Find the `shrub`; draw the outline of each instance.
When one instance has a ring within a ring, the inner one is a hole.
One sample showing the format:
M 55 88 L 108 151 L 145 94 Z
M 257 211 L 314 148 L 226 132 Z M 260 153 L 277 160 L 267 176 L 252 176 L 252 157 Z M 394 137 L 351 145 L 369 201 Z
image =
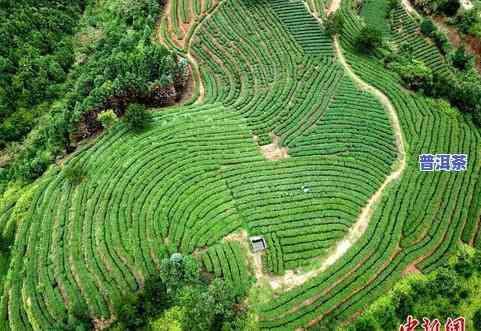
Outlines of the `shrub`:
M 150 325 L 151 331 L 182 331 L 182 324 L 181 322 L 183 318 L 184 312 L 180 307 L 175 306 L 165 312 L 161 317 L 155 320 L 151 321 Z
M 433 32 L 437 31 L 437 28 L 430 18 L 426 18 L 424 20 L 423 18 L 421 25 L 420 24 L 421 31 L 424 35 L 429 36 L 431 36 Z
M 406 64 L 398 64 L 394 65 L 394 69 L 398 72 L 401 77 L 404 84 L 409 88 L 414 89 L 412 90 L 426 89 L 431 87 L 433 83 L 433 73 L 431 69 L 425 64 L 420 61 L 414 60 L 410 63 Z
M 395 9 L 397 8 L 398 4 L 398 0 L 389 0 L 386 14 L 386 18 L 388 18 Z
M 84 169 L 77 165 L 73 165 L 71 166 L 66 166 L 63 171 L 64 173 L 64 178 L 70 182 L 71 184 L 76 185 L 80 183 L 86 177 L 86 173 Z
M 181 297 L 181 301 L 186 308 L 185 313 L 185 317 L 183 323 L 184 329 L 197 331 L 206 330 L 224 330 L 223 326 L 236 319 L 236 313 L 233 308 L 238 303 L 240 298 L 235 295 L 231 285 L 221 280 L 216 278 L 212 282 L 208 287 L 207 291 L 199 291 L 193 288 L 187 288 L 185 293 Z
M 481 330 L 481 308 L 477 310 L 476 310 L 473 316 L 473 325 L 476 331 L 477 330 Z
M 147 125 L 149 121 L 150 117 L 150 113 L 147 113 L 146 109 L 143 105 L 137 104 L 130 104 L 127 109 L 125 113 L 124 120 L 128 127 L 134 130 L 140 130 L 144 129 Z
M 108 129 L 109 129 L 115 125 L 118 120 L 118 118 L 112 109 L 99 113 L 97 117 L 98 120 L 101 124 L 103 128 Z
M 461 70 L 465 70 L 466 69 L 468 64 L 472 57 L 467 54 L 464 47 L 458 47 L 452 56 L 452 62 L 455 67 Z
M 477 38 L 481 38 L 481 22 L 477 22 L 471 26 L 468 32 L 470 34 L 476 37 Z M 481 16 L 481 11 L 480 14 Z
M 326 32 L 330 34 L 331 35 L 340 34 L 342 31 L 344 23 L 342 15 L 341 16 L 339 12 L 337 12 L 328 16 L 325 22 L 325 26 Z
M 376 323 L 375 319 L 370 314 L 366 314 L 360 318 L 355 321 L 354 325 L 354 329 L 357 331 L 370 331 L 378 329 Z
M 422 10 L 426 14 L 430 15 L 434 13 L 439 14 L 443 14 L 448 16 L 452 16 L 456 15 L 457 11 L 459 10 L 460 6 L 459 0 L 414 0 L 415 6 Z
M 447 16 L 451 17 L 455 15 L 458 11 L 460 7 L 460 1 L 458 0 L 444 0 L 440 2 L 440 3 L 437 11 L 443 13 Z
M 475 124 L 479 127 L 481 127 L 481 107 L 479 104 L 475 109 L 473 113 L 473 119 Z
M 444 55 L 448 54 L 451 49 L 451 45 L 447 37 L 444 33 L 440 31 L 435 31 L 432 36 L 433 40 L 437 47 L 443 55 Z
M 357 37 L 355 43 L 356 48 L 360 51 L 364 53 L 369 53 L 379 48 L 382 44 L 382 32 L 374 28 L 368 26 L 363 28 Z
M 468 34 L 469 33 L 473 33 L 476 29 L 476 25 L 480 25 L 481 24 L 481 20 L 479 14 L 480 13 L 476 10 L 473 9 L 471 10 L 466 11 L 462 14 L 457 16 L 456 19 L 456 24 L 459 29 L 464 33 Z

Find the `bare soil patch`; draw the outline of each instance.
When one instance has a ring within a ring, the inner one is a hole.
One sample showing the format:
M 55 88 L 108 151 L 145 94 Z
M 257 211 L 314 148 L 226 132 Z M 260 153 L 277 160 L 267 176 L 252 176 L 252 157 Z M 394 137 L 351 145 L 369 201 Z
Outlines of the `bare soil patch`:
M 196 258 L 199 257 L 207 251 L 209 247 L 205 246 L 205 247 L 198 248 L 193 251 L 192 256 Z
M 235 232 L 228 235 L 229 236 L 224 237 L 224 241 L 238 241 L 242 243 L 242 244 L 247 243 L 248 237 L 247 233 L 245 230 L 241 230 L 236 232 Z
M 464 46 L 467 52 L 475 56 L 475 65 L 478 72 L 481 73 L 481 40 L 470 35 L 462 36 L 458 30 L 453 26 L 448 25 L 445 18 L 441 17 L 434 17 L 433 19 L 435 23 L 441 31 L 445 33 L 448 39 L 455 47 L 459 47 Z
M 95 319 L 93 320 L 94 328 L 95 331 L 99 331 L 107 329 L 113 324 L 117 317 L 113 316 L 111 318 L 107 319 Z
M 341 0 L 333 0 L 330 5 L 326 12 L 327 17 L 328 16 L 333 13 L 337 11 L 341 4 Z
M 289 157 L 288 151 L 288 147 L 282 147 L 280 144 L 280 138 L 272 132 L 270 135 L 272 139 L 272 143 L 267 145 L 260 146 L 260 149 L 264 157 L 268 160 L 272 160 L 274 161 L 284 159 Z M 255 142 L 256 141 L 256 137 L 254 137 Z
M 406 275 L 414 273 L 421 274 L 422 272 L 418 269 L 416 265 L 416 261 L 414 261 L 414 262 L 408 265 L 404 271 L 403 274 Z
M 446 22 L 446 18 L 437 16 L 432 18 L 439 29 L 446 34 L 448 39 L 450 43 L 457 47 L 464 46 L 469 53 L 475 56 L 475 64 L 477 71 L 481 73 L 481 40 L 472 36 L 462 36 L 458 30 L 454 26 L 449 26 Z M 407 12 L 412 16 L 422 18 L 422 15 L 414 8 L 409 0 L 402 0 L 402 3 Z M 460 0 L 461 4 L 465 9 L 469 9 L 473 7 L 472 1 L 468 0 Z

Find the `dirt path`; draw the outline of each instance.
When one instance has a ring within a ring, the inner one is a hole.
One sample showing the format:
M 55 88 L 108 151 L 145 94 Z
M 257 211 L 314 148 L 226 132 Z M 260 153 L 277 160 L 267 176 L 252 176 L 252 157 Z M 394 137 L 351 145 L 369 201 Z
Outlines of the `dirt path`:
M 269 277 L 270 286 L 274 289 L 278 289 L 287 290 L 300 285 L 313 278 L 323 272 L 337 261 L 361 238 L 367 228 L 375 207 L 380 202 L 387 187 L 392 183 L 400 178 L 406 166 L 406 159 L 405 144 L 400 122 L 398 118 L 396 110 L 386 95 L 376 88 L 365 82 L 355 74 L 347 62 L 343 54 L 337 35 L 334 39 L 335 52 L 338 60 L 352 80 L 357 84 L 360 89 L 367 91 L 377 98 L 385 108 L 394 131 L 396 145 L 399 153 L 398 160 L 392 173 L 388 176 L 375 194 L 371 196 L 366 205 L 362 210 L 356 222 L 350 229 L 345 237 L 336 244 L 327 254 L 323 259 L 319 268 L 308 272 L 298 272 L 290 270 L 286 272 L 284 276 L 269 276 L 262 274 L 263 278 Z M 328 10 L 328 13 L 334 13 L 340 8 L 341 0 L 334 0 Z M 313 17 L 315 17 L 321 24 L 321 19 L 306 6 Z
M 327 253 L 326 257 L 322 261 L 320 267 L 308 272 L 289 270 L 282 276 L 273 276 L 263 272 L 262 265 L 262 258 L 261 254 L 254 254 L 249 250 L 247 232 L 241 232 L 240 237 L 235 239 L 243 242 L 249 253 L 249 259 L 253 264 L 255 276 L 259 282 L 267 282 L 274 289 L 280 289 L 284 291 L 300 285 L 320 274 L 337 261 L 359 240 L 367 228 L 375 206 L 381 199 L 386 188 L 394 181 L 399 179 L 406 165 L 405 156 L 405 145 L 399 120 L 395 109 L 387 97 L 382 92 L 365 82 L 355 74 L 347 63 L 342 52 L 338 37 L 334 37 L 334 43 L 336 54 L 341 65 L 345 68 L 346 72 L 359 87 L 361 89 L 369 92 L 375 96 L 383 104 L 387 111 L 395 133 L 396 144 L 399 151 L 399 159 L 396 165 L 396 169 L 388 176 L 375 194 L 368 200 L 367 204 L 362 210 L 356 222 L 341 241 Z M 194 79 L 199 86 L 200 95 L 197 101 L 199 102 L 203 99 L 205 92 L 200 75 L 200 71 L 196 60 L 191 53 L 191 45 L 192 41 L 202 25 L 207 20 L 215 13 L 222 3 L 221 0 L 217 6 L 196 25 L 190 38 L 185 42 L 186 58 L 192 63 Z M 340 8 L 341 0 L 333 0 L 330 6 L 326 11 L 328 15 L 334 13 Z M 321 19 L 307 7 L 310 14 L 314 17 L 321 23 Z
M 215 4 L 213 9 L 204 16 L 198 24 L 194 26 L 193 31 L 189 38 L 186 41 L 185 46 L 186 52 L 185 56 L 189 61 L 192 64 L 194 80 L 197 85 L 198 83 L 199 89 L 199 95 L 196 101 L 197 103 L 201 103 L 205 97 L 205 87 L 201 78 L 201 75 L 197 60 L 194 57 L 191 52 L 192 46 L 191 48 L 192 41 L 195 37 L 201 26 L 203 26 L 204 22 L 208 21 L 212 16 L 220 7 L 225 0 L 221 0 Z
M 222 3 L 224 1 L 222 0 L 215 4 L 215 6 L 206 16 L 202 17 L 199 23 L 193 26 L 193 31 L 189 38 L 184 41 L 183 56 L 188 60 L 191 65 L 192 73 L 192 77 L 195 85 L 198 86 L 199 94 L 196 100 L 197 103 L 201 103 L 205 97 L 205 87 L 201 78 L 201 74 L 198 63 L 191 51 L 192 47 L 191 48 L 192 41 L 196 35 L 203 23 L 209 20 L 211 16 L 215 13 Z M 165 6 L 164 14 L 162 16 L 159 20 L 157 31 L 157 40 L 167 48 L 171 48 L 168 41 L 163 39 L 160 27 L 162 21 L 165 15 L 170 15 L 171 9 L 170 11 L 172 0 L 168 0 Z M 170 37 L 170 42 L 174 44 L 176 39 L 174 35 Z M 185 100 L 189 100 L 191 98 L 184 98 Z M 185 33 L 188 35 L 188 32 Z
M 341 3 L 342 0 L 333 0 L 331 3 L 329 8 L 327 9 L 326 14 L 328 16 L 333 13 L 337 11 L 340 7 Z
M 247 232 L 244 228 L 240 230 L 235 232 L 228 235 L 228 236 L 224 237 L 224 241 L 238 241 L 243 248 L 244 248 L 247 255 L 248 261 L 251 266 L 253 266 L 253 270 L 254 275 L 258 281 L 264 279 L 268 277 L 263 271 L 262 259 L 262 255 L 259 253 L 254 254 L 249 246 L 249 241 Z
M 380 101 L 387 111 L 395 136 L 395 140 L 399 155 L 396 167 L 390 175 L 385 180 L 376 193 L 369 199 L 367 204 L 362 210 L 356 222 L 351 228 L 345 238 L 338 242 L 333 250 L 322 263 L 319 271 L 323 271 L 340 259 L 362 236 L 367 228 L 375 207 L 381 200 L 384 192 L 391 183 L 400 178 L 406 166 L 406 155 L 404 138 L 396 110 L 386 95 L 376 88 L 363 81 L 360 77 L 356 75 L 347 62 L 342 52 L 338 36 L 334 36 L 334 43 L 335 51 L 339 62 L 344 68 L 349 77 L 358 85 L 360 89 L 367 91 L 373 95 Z M 340 7 L 341 1 L 334 0 L 329 10 L 330 14 L 336 12 Z
M 409 14 L 418 18 L 422 18 L 422 17 L 417 11 L 411 4 L 409 0 L 402 0 L 402 4 L 408 13 Z

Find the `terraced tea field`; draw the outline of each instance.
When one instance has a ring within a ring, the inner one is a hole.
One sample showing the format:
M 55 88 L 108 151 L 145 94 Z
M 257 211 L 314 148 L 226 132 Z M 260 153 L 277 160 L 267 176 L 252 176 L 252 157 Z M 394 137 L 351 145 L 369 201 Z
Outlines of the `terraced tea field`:
M 357 54 L 352 41 L 364 24 L 348 0 L 344 0 L 339 10 L 345 21 L 343 34 L 333 39 L 323 30 L 322 19 L 329 5 L 324 1 L 170 0 L 156 32 L 160 42 L 175 48 L 192 63 L 195 78 L 192 98 L 186 104 L 155 111 L 148 129 L 136 134 L 121 123 L 70 157 L 64 165 L 79 165 L 87 174 L 79 186 L 69 183 L 61 166 L 56 166 L 34 184 L 13 209 L 2 211 L 0 230 L 4 230 L 13 222 L 18 224 L 8 275 L 0 304 L 0 330 L 55 330 L 55 324 L 79 306 L 100 322 L 115 317 L 114 301 L 143 287 L 146 278 L 159 272 L 160 261 L 175 251 L 196 256 L 206 271 L 235 284 L 245 284 L 258 277 L 257 287 L 277 281 L 286 286 L 296 276 L 296 286 L 276 292 L 270 300 L 258 304 L 259 330 L 303 330 L 328 321 L 347 321 L 391 287 L 412 266 L 425 273 L 436 268 L 463 242 L 480 247 L 479 228 L 481 209 L 481 136 L 468 121 L 436 110 L 433 101 L 404 90 L 399 78 L 374 59 Z M 468 171 L 457 173 L 420 173 L 417 156 L 423 153 L 468 153 Z M 393 34 L 399 42 L 409 41 L 413 30 L 408 15 L 398 7 Z M 245 230 L 249 236 L 263 235 L 268 244 L 266 252 L 256 256 L 248 252 L 246 238 L 234 235 Z M 438 70 L 444 70 L 442 58 L 428 47 L 420 46 L 416 54 Z M 269 144 L 284 151 L 280 157 L 271 157 L 264 147 Z

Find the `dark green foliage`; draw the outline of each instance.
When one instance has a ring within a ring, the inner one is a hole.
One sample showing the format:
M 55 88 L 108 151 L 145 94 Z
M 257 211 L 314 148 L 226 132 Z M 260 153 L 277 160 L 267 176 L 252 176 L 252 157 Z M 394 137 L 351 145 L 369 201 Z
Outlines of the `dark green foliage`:
M 101 129 L 94 113 L 107 109 L 112 109 L 119 114 L 124 113 L 129 102 L 138 102 L 148 104 L 165 104 L 177 96 L 185 80 L 180 69 L 186 67 L 178 62 L 176 56 L 164 47 L 152 41 L 152 35 L 157 17 L 161 11 L 160 3 L 156 0 L 128 1 L 93 2 L 86 8 L 76 48 L 77 62 L 71 69 L 67 80 L 61 87 L 52 85 L 57 93 L 48 98 L 57 100 L 54 107 L 45 106 L 44 113 L 49 110 L 49 114 L 43 118 L 9 167 L 9 178 L 35 179 L 44 172 L 48 164 L 53 161 L 54 157 L 63 151 L 72 152 L 72 137 L 81 138 L 87 137 Z M 62 64 L 71 62 L 63 61 L 61 65 L 49 65 L 49 75 L 53 77 L 64 77 L 61 72 Z M 12 129 L 26 127 L 26 132 L 31 130 L 22 117 L 19 117 L 14 124 L 8 124 Z M 136 116 L 132 122 L 135 127 L 144 120 Z M 80 122 L 85 123 L 81 132 L 77 130 Z M 72 54 L 72 50 L 68 51 L 63 49 L 61 54 Z M 28 77 L 18 78 L 19 84 L 24 82 Z M 7 62 L 3 61 L 3 67 L 8 66 Z M 39 89 L 28 87 L 34 91 Z M 170 85 L 165 85 L 166 80 Z
M 412 314 L 415 302 L 415 298 L 412 293 L 405 291 L 400 291 L 393 294 L 393 301 L 395 305 L 395 312 L 397 316 L 402 318 L 403 316 L 407 316 L 411 314 Z
M 476 331 L 477 330 L 481 330 L 481 308 L 477 310 L 476 310 L 473 317 L 473 325 Z
M 398 6 L 398 0 L 388 0 L 387 15 L 385 16 L 389 17 L 394 9 Z
M 368 315 L 369 316 L 362 317 L 356 320 L 354 324 L 354 326 L 355 330 L 360 331 L 371 331 L 376 329 L 376 322 L 373 317 Z
M 166 287 L 167 294 L 174 296 L 180 288 L 189 283 L 196 283 L 199 278 L 199 272 L 197 263 L 191 256 L 183 256 L 178 253 L 175 253 L 168 259 L 161 260 L 160 276 Z
M 447 99 L 451 105 L 458 108 L 464 112 L 473 114 L 474 123 L 481 123 L 481 116 L 479 104 L 476 100 L 480 100 L 481 96 L 481 79 L 477 73 L 473 70 L 473 60 L 462 48 L 458 49 L 452 56 L 452 65 L 462 71 L 453 70 L 447 74 L 446 71 L 435 70 L 425 62 L 414 61 L 413 54 L 417 51 L 413 48 L 411 43 L 406 42 L 400 45 L 398 52 L 394 52 L 385 56 L 384 60 L 388 67 L 397 71 L 406 87 L 415 90 L 420 90 L 428 96 Z M 445 55 L 451 53 L 452 47 L 444 33 L 438 30 L 430 19 L 424 19 L 421 24 L 421 30 L 426 36 L 430 37 L 439 49 L 441 54 Z
M 438 8 L 438 12 L 443 12 L 446 16 L 451 17 L 455 15 L 458 11 L 460 7 L 460 1 L 458 0 L 441 0 Z
M 324 24 L 327 33 L 331 35 L 340 34 L 342 31 L 344 23 L 343 21 L 343 17 L 339 12 L 335 12 L 327 17 Z
M 142 293 L 141 303 L 142 301 L 142 311 L 149 316 L 152 316 L 156 314 L 167 306 L 166 297 L 166 286 L 160 277 L 153 277 L 146 280 Z
M 436 46 L 444 56 L 447 54 L 451 51 L 452 47 L 445 33 L 442 32 L 438 30 L 432 33 L 431 37 L 433 40 Z
M 76 185 L 80 183 L 81 181 L 85 179 L 86 175 L 86 171 L 83 169 L 78 165 L 70 165 L 65 167 L 63 171 L 64 175 L 64 176 L 71 184 Z
M 147 325 L 148 319 L 158 314 L 168 307 L 167 302 L 167 294 L 165 285 L 160 277 L 153 277 L 148 279 L 147 278 L 144 288 L 139 293 L 129 295 L 122 300 L 117 308 L 118 320 L 118 324 L 124 329 L 134 329 Z
M 462 32 L 466 34 L 471 34 L 480 37 L 481 35 L 481 22 L 480 11 L 475 9 L 470 9 L 472 10 L 468 10 L 457 16 L 455 21 L 456 25 Z
M 432 38 L 436 46 L 441 52 L 444 55 L 449 54 L 447 53 L 451 50 L 451 46 L 447 37 L 442 31 L 440 31 L 430 18 L 424 18 L 420 26 L 421 32 L 428 37 Z
M 145 326 L 149 319 L 160 313 L 168 307 L 168 295 L 165 284 L 160 277 L 151 277 L 146 280 L 144 288 L 137 293 L 128 295 L 118 302 L 117 311 L 117 325 L 121 327 L 122 330 L 129 330 L 139 328 Z
M 119 301 L 117 309 L 118 319 L 114 326 L 118 329 L 125 330 L 135 330 L 144 328 L 150 319 L 154 319 L 170 308 L 179 307 L 185 312 L 181 322 L 184 330 L 200 331 L 217 330 L 229 331 L 242 330 L 238 328 L 245 323 L 245 311 L 239 307 L 242 298 L 232 285 L 220 279 L 214 279 L 211 284 L 207 284 L 200 280 L 199 268 L 195 260 L 189 256 L 185 256 L 175 253 L 169 258 L 162 260 L 160 273 L 160 277 L 155 277 L 147 280 L 143 289 L 136 294 L 128 296 Z
M 139 295 L 131 294 L 125 296 L 117 309 L 117 323 L 121 326 L 123 330 L 128 330 L 144 326 L 146 323 L 145 317 L 142 314 L 140 308 L 142 303 Z
M 374 28 L 368 27 L 363 28 L 357 37 L 355 43 L 356 48 L 360 51 L 364 53 L 369 53 L 379 48 L 382 44 L 382 32 Z
M 481 105 L 477 105 L 473 112 L 473 120 L 475 124 L 479 127 L 481 127 Z
M 19 157 L 14 160 L 9 166 L 9 177 L 12 177 L 22 179 L 29 181 L 36 179 L 44 173 L 53 160 L 50 154 L 46 153 L 39 153 L 37 149 L 36 144 L 32 146 L 27 146 L 20 152 Z
M 311 331 L 333 331 L 337 330 L 337 325 L 339 321 L 336 320 L 328 317 L 328 318 L 323 319 L 319 324 L 314 326 L 311 328 L 308 329 Z
M 88 307 L 84 304 L 80 304 L 81 300 L 72 302 L 72 307 L 69 311 L 68 316 L 67 314 L 63 320 L 57 320 L 54 326 L 55 331 L 86 331 L 94 329 L 92 318 L 88 314 Z
M 41 0 L 37 1 L 27 0 L 3 1 L 0 7 L 0 15 L 2 19 L 0 23 L 0 86 L 0 149 L 8 142 L 19 141 L 35 126 L 39 117 L 46 112 L 52 100 L 60 96 L 63 92 L 62 85 L 74 60 L 73 55 L 72 34 L 82 11 L 81 4 L 85 1 L 67 1 L 63 0 L 51 1 Z
M 425 92 L 431 96 L 447 98 L 451 104 L 457 107 L 464 112 L 476 114 L 479 110 L 479 101 L 481 97 L 481 86 L 479 78 L 468 75 L 460 75 L 454 79 L 446 77 L 444 75 L 434 72 L 433 75 L 433 82 L 432 89 L 425 88 Z
M 481 309 L 472 310 L 469 305 L 480 286 L 481 253 L 478 251 L 473 254 L 462 250 L 454 261 L 426 276 L 412 277 L 401 282 L 387 295 L 381 298 L 369 309 L 357 319 L 352 330 L 369 330 L 373 331 L 384 330 L 396 330 L 409 314 L 418 319 L 425 317 L 432 319 L 436 318 L 444 322 L 448 317 L 459 316 L 464 316 L 467 320 L 471 319 L 475 330 L 480 330 L 481 324 Z
M 235 304 L 239 302 L 239 298 L 234 291 L 234 288 L 229 284 L 219 279 L 215 279 L 205 290 L 194 288 L 186 288 L 185 291 L 181 296 L 181 303 L 186 309 L 186 314 L 184 318 L 183 325 L 185 330 L 199 331 L 210 330 L 233 330 L 231 324 L 235 325 L 236 313 L 233 309 Z
M 434 279 L 430 285 L 430 291 L 435 295 L 439 295 L 443 297 L 449 298 L 451 300 L 458 294 L 460 289 L 461 289 L 461 285 L 457 275 L 455 271 L 449 268 L 442 268 L 436 273 Z
M 437 28 L 431 19 L 427 18 L 424 18 L 421 23 L 420 28 L 421 28 L 421 32 L 427 36 L 431 36 L 433 32 L 437 31 Z
M 454 66 L 460 70 L 465 70 L 468 66 L 473 57 L 466 52 L 464 47 L 460 47 L 458 48 L 457 48 L 452 57 L 452 62 Z
M 433 14 L 451 16 L 455 16 L 460 7 L 460 3 L 459 0 L 431 0 L 427 1 L 419 0 L 414 0 L 414 4 L 421 10 L 425 13 L 429 15 Z
M 431 69 L 422 62 L 414 60 L 410 62 L 403 62 L 399 64 L 393 65 L 394 70 L 398 72 L 404 83 L 407 87 L 414 90 L 425 89 L 430 89 L 432 85 L 433 81 L 433 73 Z
M 150 114 L 146 111 L 145 106 L 138 104 L 132 104 L 128 106 L 124 116 L 124 120 L 129 127 L 134 130 L 138 131 L 144 129 L 148 123 L 150 118 Z

